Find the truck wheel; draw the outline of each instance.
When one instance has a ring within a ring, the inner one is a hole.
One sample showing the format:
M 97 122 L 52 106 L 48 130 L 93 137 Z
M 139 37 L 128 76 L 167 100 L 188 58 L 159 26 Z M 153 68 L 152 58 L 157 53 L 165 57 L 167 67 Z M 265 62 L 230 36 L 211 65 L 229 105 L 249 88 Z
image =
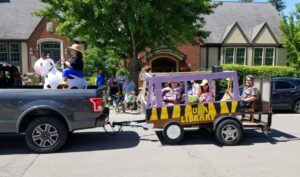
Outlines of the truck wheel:
M 168 124 L 164 127 L 163 132 L 163 136 L 167 144 L 175 144 L 179 143 L 182 139 L 184 135 L 184 131 L 182 127 L 179 123 L 173 122 L 172 122 Z
M 62 122 L 58 120 L 53 117 L 41 117 L 30 122 L 26 129 L 25 139 L 26 141 L 27 146 L 33 151 L 37 153 L 47 153 L 54 152 L 60 149 L 65 143 L 67 139 L 68 135 L 68 131 L 66 126 Z
M 240 124 L 235 120 L 230 119 L 226 119 L 218 124 L 215 131 L 215 136 L 218 142 L 222 145 L 234 145 L 238 143 L 241 140 L 242 136 L 242 129 Z
M 296 100 L 293 106 L 293 111 L 296 113 L 300 113 L 300 99 L 299 99 L 297 100 Z

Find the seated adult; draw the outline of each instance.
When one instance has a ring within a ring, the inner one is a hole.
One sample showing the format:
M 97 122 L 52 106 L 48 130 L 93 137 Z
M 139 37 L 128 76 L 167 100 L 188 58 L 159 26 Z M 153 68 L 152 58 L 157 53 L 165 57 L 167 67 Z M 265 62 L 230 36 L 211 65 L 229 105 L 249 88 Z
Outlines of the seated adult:
M 214 100 L 213 95 L 209 90 L 208 80 L 204 79 L 200 85 L 200 87 L 198 91 L 198 94 L 199 100 L 201 103 L 205 103 L 212 102 Z
M 162 89 L 162 93 L 163 103 L 165 105 L 171 106 L 172 105 L 179 104 L 179 103 L 181 99 L 181 94 L 180 92 L 181 90 L 178 83 L 176 82 L 170 82 L 167 86 Z
M 257 100 L 258 89 L 255 87 L 254 82 L 254 77 L 251 75 L 247 75 L 246 77 L 246 81 L 245 86 L 242 93 L 241 98 L 240 106 L 243 108 L 251 107 L 252 103 Z
M 60 84 L 63 85 L 67 84 L 69 78 L 70 79 L 74 79 L 74 76 L 79 78 L 84 79 L 83 70 L 83 65 L 82 55 L 83 47 L 79 44 L 73 44 L 72 46 L 68 46 L 69 51 L 70 49 L 71 58 L 67 60 L 64 61 L 64 63 L 66 67 L 67 68 L 63 70 L 62 74 L 63 78 L 63 82 Z M 79 83 L 78 85 L 80 85 Z

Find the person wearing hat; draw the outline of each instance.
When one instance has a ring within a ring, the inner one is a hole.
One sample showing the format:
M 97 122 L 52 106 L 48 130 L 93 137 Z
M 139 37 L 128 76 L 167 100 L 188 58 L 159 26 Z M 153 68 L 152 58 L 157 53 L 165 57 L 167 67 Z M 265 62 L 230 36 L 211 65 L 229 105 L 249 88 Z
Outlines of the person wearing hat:
M 68 76 L 70 75 L 74 75 L 80 78 L 83 78 L 83 61 L 82 57 L 83 47 L 79 44 L 73 44 L 72 46 L 68 46 L 68 48 L 70 52 L 71 58 L 63 62 L 65 63 L 66 69 L 63 70 L 63 82 L 67 82 Z
M 204 79 L 200 85 L 200 89 L 198 90 L 198 94 L 199 100 L 201 103 L 205 103 L 212 102 L 214 98 L 213 97 L 212 93 L 210 92 L 209 87 L 208 80 L 206 79 Z

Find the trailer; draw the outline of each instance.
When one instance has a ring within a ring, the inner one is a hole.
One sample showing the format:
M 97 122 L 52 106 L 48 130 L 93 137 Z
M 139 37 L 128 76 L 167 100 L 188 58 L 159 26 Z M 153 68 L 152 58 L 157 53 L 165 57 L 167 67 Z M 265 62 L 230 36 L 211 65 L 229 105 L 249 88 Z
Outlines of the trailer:
M 260 90 L 256 100 L 249 108 L 241 108 L 240 90 L 237 73 L 234 71 L 217 71 L 215 72 L 201 72 L 157 73 L 148 73 L 144 72 L 139 76 L 143 82 L 143 87 L 140 96 L 142 104 L 142 109 L 145 113 L 145 121 L 154 128 L 163 131 L 163 137 L 167 144 L 175 144 L 180 143 L 184 136 L 185 129 L 198 127 L 204 127 L 210 129 L 214 134 L 217 141 L 222 145 L 234 145 L 239 143 L 242 138 L 245 129 L 255 128 L 256 129 L 261 129 L 263 133 L 267 133 L 271 130 L 272 116 L 272 111 L 270 102 L 271 96 L 271 77 L 255 77 L 255 86 Z M 195 83 L 199 85 L 204 80 L 208 82 L 209 90 L 213 96 L 213 100 L 207 102 L 191 101 L 193 96 L 190 92 L 191 83 Z M 163 91 L 164 85 L 176 82 L 181 92 L 180 100 L 174 104 L 166 104 Z M 225 95 L 221 100 L 220 94 L 231 94 L 228 99 L 223 99 L 229 96 Z M 115 125 L 123 125 L 123 123 L 115 123 Z M 127 121 L 124 125 L 129 125 Z M 224 84 L 226 90 L 224 92 Z

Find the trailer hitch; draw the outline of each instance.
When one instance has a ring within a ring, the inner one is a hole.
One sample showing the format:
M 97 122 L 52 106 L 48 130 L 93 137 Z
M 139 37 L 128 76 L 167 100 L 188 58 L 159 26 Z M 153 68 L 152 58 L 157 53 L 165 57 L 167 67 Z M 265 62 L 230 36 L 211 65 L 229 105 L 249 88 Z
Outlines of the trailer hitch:
M 153 124 L 148 124 L 147 125 L 146 120 L 137 120 L 133 121 L 129 121 L 113 122 L 108 121 L 106 124 L 108 126 L 103 126 L 104 129 L 106 133 L 111 135 L 115 135 L 122 131 L 123 129 L 123 127 L 134 127 L 143 128 L 144 130 L 148 130 L 152 128 L 153 126 Z

